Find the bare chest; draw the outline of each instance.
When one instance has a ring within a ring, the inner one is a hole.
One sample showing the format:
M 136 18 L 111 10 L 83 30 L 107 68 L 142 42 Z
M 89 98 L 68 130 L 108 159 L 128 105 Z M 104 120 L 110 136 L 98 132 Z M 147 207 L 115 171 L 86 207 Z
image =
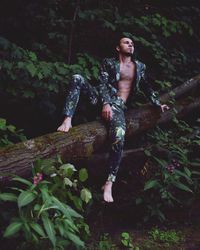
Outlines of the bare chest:
M 132 82 L 134 78 L 135 72 L 135 65 L 133 63 L 129 63 L 127 64 L 120 64 L 120 81 L 130 81 Z

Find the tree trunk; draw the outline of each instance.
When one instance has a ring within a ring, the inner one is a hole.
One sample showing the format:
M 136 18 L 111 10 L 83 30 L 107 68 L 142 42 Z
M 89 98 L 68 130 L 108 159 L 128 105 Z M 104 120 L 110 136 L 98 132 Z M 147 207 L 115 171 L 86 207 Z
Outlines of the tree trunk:
M 19 143 L 6 147 L 0 150 L 0 182 L 3 182 L 9 179 L 5 174 L 15 174 L 23 176 L 29 175 L 34 162 L 38 158 L 52 158 L 59 154 L 63 160 L 70 162 L 88 158 L 90 156 L 94 153 L 100 151 L 105 145 L 107 141 L 107 132 L 105 124 L 101 122 L 94 121 L 74 127 L 67 133 L 57 132 L 45 135 Z M 160 109 L 149 105 L 145 105 L 141 108 L 131 110 L 126 114 L 127 126 L 126 139 L 130 140 L 137 134 L 148 130 L 155 126 L 169 122 L 173 118 L 172 109 L 161 114 Z M 181 118 L 195 111 L 200 109 L 200 98 L 196 97 L 195 99 L 186 97 L 176 102 L 176 105 L 172 106 L 177 110 L 177 116 Z M 198 86 L 200 82 L 200 76 L 199 76 L 188 81 L 178 88 L 174 89 L 175 98 L 187 93 Z M 161 100 L 166 100 L 170 96 L 165 95 L 161 96 Z

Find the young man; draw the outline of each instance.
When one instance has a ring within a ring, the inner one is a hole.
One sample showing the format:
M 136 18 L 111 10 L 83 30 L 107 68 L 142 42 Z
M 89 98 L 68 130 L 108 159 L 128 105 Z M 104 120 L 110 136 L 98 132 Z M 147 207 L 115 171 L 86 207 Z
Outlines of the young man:
M 71 81 L 64 109 L 65 118 L 62 124 L 58 129 L 59 131 L 67 132 L 72 127 L 71 120 L 75 111 L 79 98 L 81 90 L 89 96 L 91 103 L 96 104 L 99 98 L 102 104 L 102 116 L 108 123 L 109 127 L 110 149 L 108 163 L 109 174 L 106 182 L 103 187 L 104 193 L 103 195 L 106 202 L 113 202 L 112 191 L 112 186 L 115 181 L 121 160 L 122 156 L 126 126 L 125 118 L 126 102 L 132 98 L 132 94 L 139 90 L 143 91 L 153 105 L 157 106 L 163 111 L 170 108 L 164 104 L 162 105 L 149 85 L 145 77 L 145 65 L 137 60 L 133 61 L 132 56 L 134 52 L 134 44 L 132 40 L 126 37 L 120 38 L 120 41 L 116 48 L 118 54 L 118 58 L 110 58 L 104 59 L 99 76 L 99 83 L 98 87 L 94 88 L 80 75 L 74 75 Z

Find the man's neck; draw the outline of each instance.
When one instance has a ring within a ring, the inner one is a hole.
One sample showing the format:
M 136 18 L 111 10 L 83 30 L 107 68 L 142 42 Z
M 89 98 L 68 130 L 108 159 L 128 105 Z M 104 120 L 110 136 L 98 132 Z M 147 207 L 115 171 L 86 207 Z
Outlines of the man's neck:
M 130 55 L 127 55 L 119 54 L 119 62 L 125 64 L 131 63 L 132 61 L 132 59 Z

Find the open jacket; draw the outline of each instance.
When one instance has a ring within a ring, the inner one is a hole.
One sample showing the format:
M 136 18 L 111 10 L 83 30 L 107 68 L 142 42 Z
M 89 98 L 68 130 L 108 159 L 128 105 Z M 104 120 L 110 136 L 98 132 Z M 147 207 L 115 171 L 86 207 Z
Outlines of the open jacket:
M 118 90 L 117 87 L 117 83 L 120 79 L 120 65 L 119 61 L 115 58 L 108 58 L 104 59 L 100 70 L 99 77 L 99 81 L 98 88 L 100 97 L 103 104 L 112 103 L 112 97 L 116 95 Z M 138 91 L 142 91 L 151 102 L 152 104 L 156 106 L 161 106 L 160 102 L 155 93 L 152 89 L 149 83 L 146 78 L 145 73 L 146 65 L 141 62 L 137 60 L 133 60 L 133 63 L 135 63 L 135 79 L 134 79 L 130 95 L 130 98 L 132 98 L 134 94 L 138 92 Z

